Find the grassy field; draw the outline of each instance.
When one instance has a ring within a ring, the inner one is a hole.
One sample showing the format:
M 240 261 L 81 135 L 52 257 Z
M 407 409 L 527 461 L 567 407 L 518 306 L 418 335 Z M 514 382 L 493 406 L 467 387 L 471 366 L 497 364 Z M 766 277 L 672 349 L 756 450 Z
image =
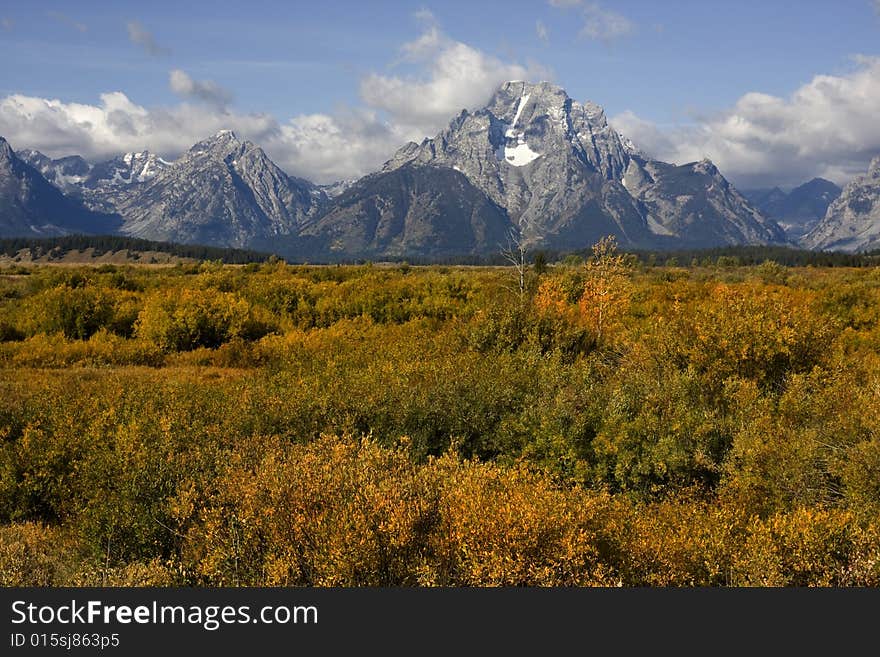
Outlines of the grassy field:
M 530 269 L 522 290 L 512 270 L 496 267 L 292 266 L 276 262 L 259 264 L 179 263 L 163 267 L 34 265 L 0 271 L 0 582 L 4 585 L 796 585 L 880 585 L 880 269 L 757 266 L 647 266 L 601 247 L 590 258 Z

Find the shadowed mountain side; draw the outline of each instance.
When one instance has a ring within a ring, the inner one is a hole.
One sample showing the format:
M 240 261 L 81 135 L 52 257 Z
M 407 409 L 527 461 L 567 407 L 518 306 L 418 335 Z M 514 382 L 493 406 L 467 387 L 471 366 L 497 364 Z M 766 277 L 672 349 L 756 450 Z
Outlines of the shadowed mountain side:
M 322 252 L 336 258 L 360 256 L 373 258 L 384 257 L 462 255 L 497 251 L 504 242 L 511 225 L 505 211 L 469 182 L 463 174 L 449 168 L 410 166 L 387 172 L 379 173 L 363 178 L 335 199 L 333 207 L 315 222 L 304 226 L 293 248 L 298 252 L 318 246 Z
M 49 236 L 77 233 L 103 234 L 116 231 L 122 222 L 118 216 L 92 212 L 75 199 L 64 195 L 61 191 L 46 180 L 41 173 L 16 155 L 6 140 L 0 137 L 0 237 L 27 236 Z

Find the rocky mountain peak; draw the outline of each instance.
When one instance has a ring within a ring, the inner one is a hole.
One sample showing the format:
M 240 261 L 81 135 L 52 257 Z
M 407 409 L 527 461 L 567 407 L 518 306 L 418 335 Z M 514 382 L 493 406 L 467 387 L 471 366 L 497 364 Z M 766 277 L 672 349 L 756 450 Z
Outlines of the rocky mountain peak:
M 801 244 L 807 248 L 828 250 L 859 251 L 872 250 L 880 248 L 880 157 L 876 157 L 870 164 L 866 175 L 858 176 L 845 187 L 839 197 L 828 206 L 826 214 L 814 229 L 803 237 Z
M 704 158 L 701 160 L 693 164 L 692 167 L 695 173 L 711 176 L 719 175 L 719 171 L 712 161 L 708 158 Z
M 165 163 L 154 175 L 116 200 L 116 206 L 125 219 L 122 233 L 152 239 L 238 246 L 265 244 L 279 236 L 295 233 L 301 223 L 318 211 L 327 196 L 307 181 L 291 178 L 272 162 L 262 149 L 249 141 L 240 141 L 231 130 L 223 130 L 197 143 L 172 164 Z M 158 161 L 152 153 L 139 157 L 132 156 L 131 163 Z
M 14 151 L 6 140 L 2 137 L 0 137 L 0 156 L 3 160 L 7 160 L 11 159 L 14 155 Z
M 613 130 L 601 106 L 591 101 L 576 102 L 559 86 L 549 82 L 508 81 L 500 86 L 483 109 L 461 113 L 435 138 L 403 146 L 384 167 L 386 173 L 409 164 L 449 167 L 460 172 L 506 212 L 528 241 L 563 248 L 592 239 L 597 232 L 616 234 L 622 242 L 631 245 L 655 245 L 671 237 L 692 245 L 775 242 L 784 239 L 779 227 L 768 221 L 737 193 L 709 159 L 678 167 L 653 161 Z
M 205 154 L 218 155 L 224 157 L 233 151 L 240 148 L 244 144 L 250 144 L 250 142 L 241 142 L 233 131 L 224 129 L 219 131 L 213 135 L 193 145 L 183 156 Z

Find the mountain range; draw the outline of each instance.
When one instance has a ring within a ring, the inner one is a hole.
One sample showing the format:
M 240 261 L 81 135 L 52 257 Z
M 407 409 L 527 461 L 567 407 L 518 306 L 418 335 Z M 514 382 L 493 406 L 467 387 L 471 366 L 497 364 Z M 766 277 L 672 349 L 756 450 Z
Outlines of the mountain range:
M 787 192 L 777 187 L 768 189 L 744 190 L 744 195 L 767 217 L 776 221 L 785 232 L 789 239 L 798 240 L 815 227 L 825 217 L 829 205 L 840 196 L 842 189 L 832 182 L 821 178 L 815 178 Z
M 880 198 L 876 161 L 869 176 L 841 191 L 831 183 L 817 178 L 787 194 L 778 189 L 739 193 L 710 160 L 676 165 L 649 158 L 610 125 L 600 105 L 572 100 L 560 86 L 513 81 L 501 85 L 484 108 L 462 111 L 435 137 L 405 144 L 380 169 L 358 180 L 320 186 L 286 174 L 256 145 L 225 129 L 198 143 L 172 163 L 147 151 L 127 154 L 93 165 L 77 155 L 54 159 L 33 150 L 15 151 L 0 137 L 0 236 L 112 232 L 152 240 L 261 249 L 311 261 L 362 258 L 450 257 L 496 253 L 511 233 L 530 249 L 581 250 L 610 233 L 626 248 L 669 249 L 733 245 L 790 244 L 801 237 L 813 248 L 860 249 L 873 244 L 880 232 L 876 203 L 867 200 Z

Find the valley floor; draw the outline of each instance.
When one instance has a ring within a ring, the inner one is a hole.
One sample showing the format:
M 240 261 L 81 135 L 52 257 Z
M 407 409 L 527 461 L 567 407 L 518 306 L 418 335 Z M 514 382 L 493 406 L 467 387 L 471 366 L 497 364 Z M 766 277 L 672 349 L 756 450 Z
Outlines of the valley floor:
M 644 267 L 611 248 L 597 249 L 589 259 L 530 269 L 522 291 L 512 271 L 504 268 L 183 263 L 163 268 L 34 266 L 0 278 L 0 581 L 15 585 L 318 585 L 529 585 L 768 585 L 877 586 L 880 572 L 880 269 L 786 267 L 770 262 L 755 266 Z

